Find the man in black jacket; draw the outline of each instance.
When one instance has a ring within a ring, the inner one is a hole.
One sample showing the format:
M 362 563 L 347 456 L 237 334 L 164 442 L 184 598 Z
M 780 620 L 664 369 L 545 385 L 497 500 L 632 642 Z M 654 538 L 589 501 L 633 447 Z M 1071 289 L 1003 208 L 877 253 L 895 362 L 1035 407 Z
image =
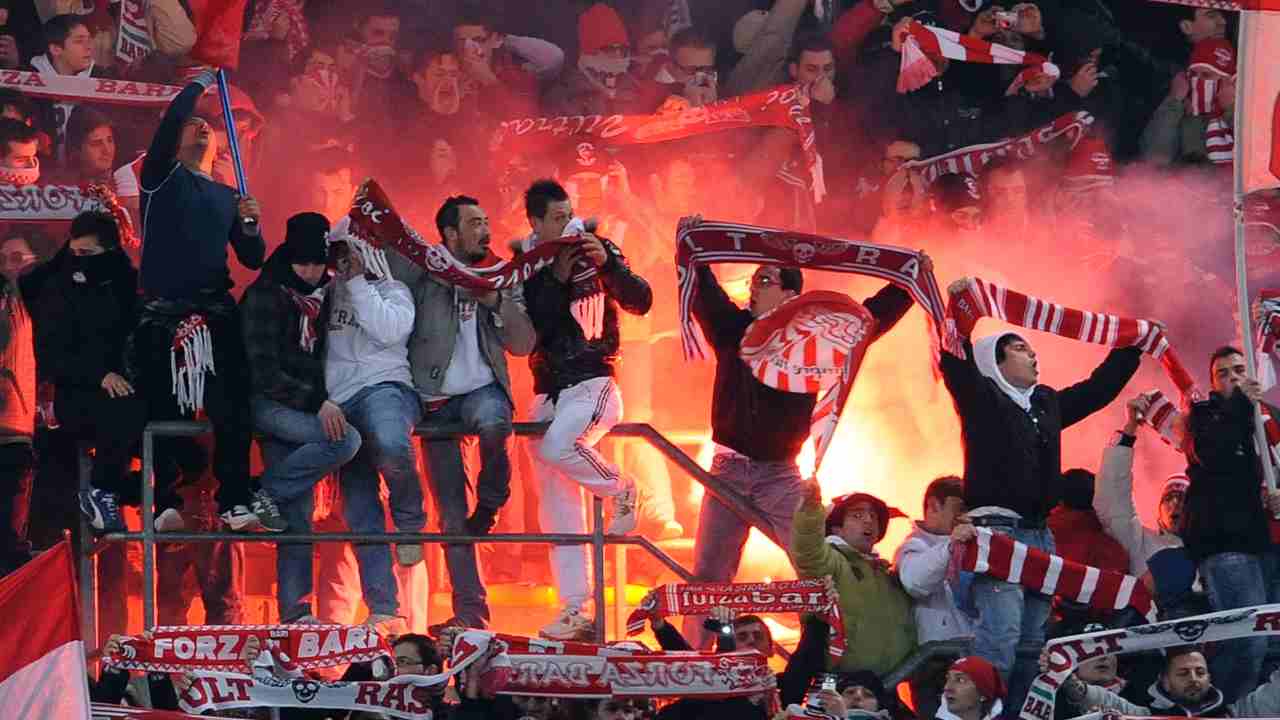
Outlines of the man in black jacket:
M 1254 421 L 1263 391 L 1258 381 L 1248 376 L 1245 358 L 1239 350 L 1229 346 L 1217 349 L 1210 358 L 1211 393 L 1207 400 L 1192 404 L 1187 421 L 1189 485 L 1184 503 L 1182 537 L 1189 555 L 1197 564 L 1214 611 L 1261 605 L 1268 602 L 1267 583 L 1276 581 L 1263 570 L 1272 548 L 1267 515 L 1259 488 L 1263 486 L 1260 462 L 1254 441 Z M 1235 700 L 1256 687 L 1268 644 L 1266 638 L 1226 642 L 1212 661 L 1212 670 L 1228 703 Z
M 618 246 L 585 230 L 574 217 L 566 190 L 552 180 L 539 180 L 526 191 L 526 211 L 533 233 L 521 245 L 529 251 L 542 239 L 558 239 L 568 232 L 581 235 L 581 242 L 562 250 L 555 263 L 527 280 L 523 289 L 528 313 L 539 338 L 529 361 L 537 394 L 531 420 L 552 423 L 537 445 L 535 461 L 540 487 L 540 520 L 543 533 L 587 533 L 586 508 L 582 488 L 613 499 L 613 518 L 606 533 L 624 534 L 636 528 L 636 483 L 593 448 L 622 417 L 621 393 L 614 379 L 620 344 L 618 307 L 636 316 L 648 313 L 654 296 L 648 284 L 630 270 Z M 546 638 L 562 640 L 582 637 L 591 631 L 591 622 L 581 611 L 590 596 L 585 545 L 552 547 L 552 566 L 563 609 L 558 618 L 541 631 Z
M 738 308 L 720 286 L 709 266 L 699 266 L 693 312 L 717 359 L 712 401 L 712 437 L 718 448 L 710 472 L 742 493 L 768 521 L 777 539 L 790 542 L 792 518 L 803 494 L 804 483 L 795 461 L 809 433 L 816 395 L 784 392 L 762 384 L 740 356 L 740 344 L 751 322 L 802 292 L 803 277 L 799 269 L 762 266 L 752 275 L 749 307 Z M 750 526 L 710 493 L 702 499 L 695 551 L 694 573 L 697 582 L 730 583 L 736 574 Z M 872 342 L 893 328 L 911 306 L 911 296 L 891 283 L 863 303 L 877 321 Z M 700 648 L 710 640 L 701 626 L 703 617 L 687 617 L 683 631 Z M 931 262 L 925 257 L 920 266 L 931 269 Z
M 119 231 L 113 217 L 101 211 L 87 211 L 73 219 L 66 245 L 49 261 L 18 280 L 35 322 L 35 349 L 42 376 L 54 384 L 54 412 L 64 431 L 96 449 L 90 490 L 80 492 L 80 505 L 95 530 L 106 532 L 126 530 L 118 509 L 120 503 L 135 505 L 140 501 L 140 483 L 129 480 L 129 463 L 145 422 L 145 405 L 124 376 L 124 342 L 137 321 L 137 272 L 120 245 Z M 170 492 L 160 487 L 157 504 L 162 508 L 174 506 Z
M 217 79 L 207 70 L 181 91 L 169 105 L 144 160 L 140 177 L 142 230 L 144 245 L 141 267 L 143 299 L 140 322 L 130 341 L 127 373 L 147 400 L 151 420 L 170 420 L 204 411 L 212 423 L 215 439 L 214 472 L 219 482 L 217 500 L 221 517 L 233 531 L 280 524 L 270 500 L 261 491 L 250 493 L 249 463 L 252 428 L 248 399 L 249 375 L 237 307 L 230 293 L 227 246 L 231 246 L 242 264 L 251 269 L 261 268 L 266 247 L 259 228 L 260 207 L 253 198 L 240 196 L 211 177 L 217 142 L 210 123 L 194 114 L 197 100 Z
M 965 501 L 974 525 L 990 527 L 1032 547 L 1053 553 L 1053 538 L 1044 521 L 1061 496 L 1061 432 L 1111 403 L 1138 369 L 1141 353 L 1137 347 L 1115 348 L 1087 379 L 1060 391 L 1038 384 L 1038 355 L 1026 340 L 1012 332 L 999 332 L 972 344 L 965 338 L 963 359 L 944 351 L 941 356 L 941 370 L 961 422 L 965 459 Z M 991 662 L 1009 685 L 1008 707 L 1019 708 L 1036 670 L 1035 662 L 1014 662 L 1018 643 L 1044 645 L 1045 625 L 1051 607 L 1048 596 L 1025 593 L 1021 585 L 978 576 L 972 589 L 979 616 L 973 653 Z M 951 295 L 962 293 L 970 281 L 964 278 L 950 286 Z

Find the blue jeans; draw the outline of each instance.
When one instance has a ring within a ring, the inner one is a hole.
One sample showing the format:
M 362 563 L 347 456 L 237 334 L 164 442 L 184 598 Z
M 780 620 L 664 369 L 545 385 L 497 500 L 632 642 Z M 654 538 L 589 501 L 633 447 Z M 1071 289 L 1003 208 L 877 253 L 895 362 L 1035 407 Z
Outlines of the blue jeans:
M 1019 644 L 1043 646 L 1046 638 L 1045 626 L 1051 612 L 1051 599 L 1042 594 L 1027 590 L 1020 584 L 997 580 L 985 575 L 976 575 L 973 584 L 973 599 L 980 615 L 975 629 L 974 654 L 992 663 L 1006 681 L 1008 689 L 1005 705 L 1007 717 L 1016 717 L 1038 669 L 1037 658 L 1018 658 L 1015 653 Z M 1052 553 L 1056 552 L 1051 530 L 990 527 L 993 531 L 1005 534 L 1029 547 Z
M 344 437 L 336 442 L 328 440 L 318 415 L 295 410 L 256 394 L 251 400 L 254 429 L 266 435 L 260 443 L 265 467 L 260 483 L 278 504 L 290 532 L 310 532 L 313 507 L 313 489 L 316 483 L 351 460 L 361 448 L 361 435 L 350 426 Z M 312 545 L 308 543 L 278 543 L 277 551 L 278 608 L 281 622 L 289 622 L 312 612 Z
M 362 434 L 362 447 L 351 462 L 340 471 L 340 483 L 345 521 L 353 533 L 380 533 L 386 531 L 385 515 L 379 494 L 379 475 L 387 483 L 392 517 L 399 532 L 420 532 L 425 524 L 422 493 L 412 442 L 412 432 L 421 415 L 421 403 L 416 391 L 406 385 L 388 382 L 364 388 L 341 405 L 348 423 Z M 365 601 L 372 613 L 397 614 L 397 582 L 393 573 L 390 546 L 385 543 L 353 543 Z
M 481 467 L 476 483 L 477 507 L 496 511 L 505 504 L 510 495 L 511 468 L 509 454 L 513 409 L 509 397 L 500 385 L 493 383 L 464 395 L 451 398 L 443 407 L 425 417 L 426 421 L 435 424 L 461 423 L 467 431 L 478 436 Z M 458 440 L 454 439 L 423 440 L 423 445 L 430 472 L 430 479 L 443 532 L 450 534 L 466 534 L 468 478 Z M 490 617 L 486 593 L 479 576 L 474 545 L 446 545 L 445 557 L 453 590 L 452 601 L 454 615 L 473 627 L 485 627 Z
M 1262 558 L 1258 555 L 1231 552 L 1212 555 L 1201 561 L 1199 570 L 1213 610 L 1219 611 L 1265 604 L 1267 600 Z M 1226 702 L 1233 702 L 1251 691 L 1257 686 L 1267 648 L 1267 637 L 1226 641 L 1220 644 L 1219 652 L 1211 660 L 1211 673 L 1215 684 L 1223 694 Z

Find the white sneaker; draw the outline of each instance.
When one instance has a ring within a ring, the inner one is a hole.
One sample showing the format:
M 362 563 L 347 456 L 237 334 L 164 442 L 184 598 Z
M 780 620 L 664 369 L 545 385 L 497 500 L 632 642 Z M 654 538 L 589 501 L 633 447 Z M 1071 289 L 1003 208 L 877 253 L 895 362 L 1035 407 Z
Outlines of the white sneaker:
M 235 505 L 233 509 L 222 513 L 220 517 L 232 531 L 252 531 L 262 528 L 262 524 L 257 515 L 252 512 L 244 505 Z
M 638 508 L 639 496 L 634 480 L 629 480 L 627 488 L 621 493 L 612 498 L 612 519 L 606 529 L 606 534 L 613 535 L 627 535 L 636 529 L 638 521 Z
M 561 641 L 582 641 L 592 639 L 594 632 L 594 624 L 592 620 L 584 616 L 578 608 L 565 608 L 554 621 L 543 628 L 539 632 L 539 636 L 546 639 Z
M 154 517 L 153 525 L 156 532 L 179 532 L 186 528 L 184 519 L 178 511 L 174 508 L 167 508 L 158 515 Z
M 659 531 L 657 540 L 670 540 L 682 537 L 684 534 L 684 527 L 678 521 L 672 520 L 665 523 Z

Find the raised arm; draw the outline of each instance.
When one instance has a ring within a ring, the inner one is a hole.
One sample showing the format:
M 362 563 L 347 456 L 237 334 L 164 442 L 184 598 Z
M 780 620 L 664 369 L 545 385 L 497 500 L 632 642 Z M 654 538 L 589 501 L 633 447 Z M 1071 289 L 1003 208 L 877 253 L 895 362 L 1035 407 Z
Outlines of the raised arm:
M 195 106 L 201 95 L 216 82 L 216 77 L 212 71 L 204 71 L 182 90 L 170 103 L 155 133 L 143 163 L 140 181 L 142 188 L 146 190 L 154 190 L 168 175 L 175 164 L 183 127 L 194 112 Z
M 1093 508 L 1106 533 L 1122 545 L 1130 556 L 1130 570 L 1139 576 L 1145 571 L 1145 560 L 1147 556 L 1144 548 L 1146 531 L 1138 516 L 1132 494 L 1134 446 L 1138 424 L 1135 414 L 1145 411 L 1147 401 L 1145 396 L 1139 395 L 1127 404 L 1128 419 L 1118 442 L 1108 445 L 1104 451 L 1100 470 L 1095 482 Z
M 692 303 L 692 312 L 701 327 L 704 334 L 714 346 L 719 347 L 730 344 L 738 325 L 742 324 L 743 310 L 733 303 L 718 282 L 710 267 L 706 265 L 700 265 L 695 269 L 696 277 L 696 286 Z
M 498 317 L 501 321 L 499 336 L 507 352 L 518 357 L 530 355 L 536 345 L 537 333 L 527 310 L 522 286 L 518 284 L 500 292 L 500 303 L 498 309 Z
M 377 344 L 386 347 L 404 343 L 412 332 L 415 314 L 413 297 L 405 285 L 391 278 L 385 279 L 376 284 L 369 282 L 362 273 L 345 281 L 355 310 L 358 324 Z
M 653 296 L 650 286 L 643 278 L 631 271 L 620 249 L 610 241 L 603 241 L 608 257 L 600 270 L 600 276 L 607 291 L 624 311 L 636 315 L 646 315 L 652 306 Z
M 895 326 L 912 306 L 913 300 L 909 293 L 893 283 L 889 283 L 873 296 L 864 300 L 863 304 L 876 320 L 876 324 L 872 340 L 877 340 Z
M 752 41 L 747 52 L 734 67 L 724 85 L 723 97 L 731 97 L 766 88 L 778 82 L 786 62 L 793 38 L 802 16 L 810 4 L 809 0 L 776 0 L 763 25 Z
M 1141 357 L 1141 350 L 1135 347 L 1113 349 L 1100 366 L 1086 379 L 1059 392 L 1059 401 L 1062 417 L 1062 428 L 1065 429 L 1103 408 L 1114 400 L 1137 371 Z
M 540 80 L 554 79 L 563 67 L 565 58 L 564 51 L 555 44 L 539 38 L 513 35 L 506 35 L 503 44 L 511 53 L 525 62 L 525 67 Z
M 793 527 L 790 542 L 790 554 L 797 573 L 802 578 L 817 578 L 835 574 L 843 558 L 826 542 L 825 525 L 825 510 L 821 502 L 821 490 L 814 479 L 805 486 L 804 496 L 793 517 Z

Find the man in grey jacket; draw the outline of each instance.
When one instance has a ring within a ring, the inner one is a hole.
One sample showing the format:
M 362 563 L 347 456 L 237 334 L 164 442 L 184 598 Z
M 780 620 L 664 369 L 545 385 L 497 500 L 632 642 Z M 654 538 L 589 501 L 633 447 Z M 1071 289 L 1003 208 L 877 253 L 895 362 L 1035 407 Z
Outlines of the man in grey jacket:
M 972 541 L 976 534 L 966 515 L 963 480 L 955 476 L 944 476 L 933 481 L 926 489 L 923 504 L 924 520 L 915 522 L 912 531 L 898 548 L 894 562 L 903 588 L 912 597 L 918 643 L 972 638 L 974 620 L 958 608 L 952 584 L 946 581 L 954 544 Z M 912 696 L 925 706 L 917 709 L 919 717 L 933 717 L 944 684 L 949 658 L 939 663 L 927 663 L 911 679 Z
M 481 535 L 488 533 L 510 494 L 510 465 L 508 442 L 512 433 L 513 399 L 506 355 L 528 356 L 537 338 L 525 309 L 521 286 L 480 294 L 447 284 L 395 253 L 387 253 L 392 275 L 412 289 L 416 313 L 408 351 L 414 384 L 425 405 L 424 421 L 433 424 L 461 423 L 468 432 L 478 436 L 481 468 L 476 481 L 477 508 L 468 518 L 466 475 L 457 439 L 424 440 L 423 444 L 443 533 Z M 456 196 L 448 198 L 437 213 L 436 224 L 445 248 L 461 262 L 472 266 L 493 258 L 488 217 L 474 197 Z M 473 544 L 447 546 L 446 559 L 452 585 L 454 617 L 447 623 L 483 628 L 490 617 L 484 589 L 480 581 Z

